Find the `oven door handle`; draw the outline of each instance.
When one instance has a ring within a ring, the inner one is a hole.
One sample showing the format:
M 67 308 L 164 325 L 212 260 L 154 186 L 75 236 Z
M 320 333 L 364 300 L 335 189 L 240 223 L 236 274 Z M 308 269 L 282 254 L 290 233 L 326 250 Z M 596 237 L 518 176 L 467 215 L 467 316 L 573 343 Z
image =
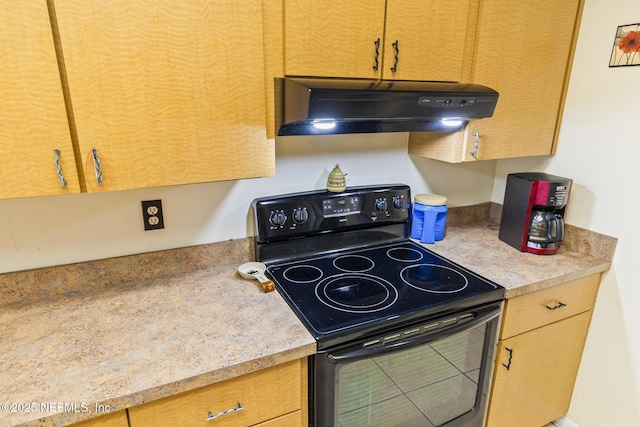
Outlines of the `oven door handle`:
M 502 305 L 480 312 L 471 320 L 465 321 L 448 326 L 410 340 L 396 341 L 380 347 L 361 348 L 351 351 L 332 353 L 327 354 L 327 358 L 330 363 L 339 364 L 381 356 L 396 351 L 409 349 L 420 346 L 439 339 L 447 337 L 489 321 L 499 316 L 502 310 Z

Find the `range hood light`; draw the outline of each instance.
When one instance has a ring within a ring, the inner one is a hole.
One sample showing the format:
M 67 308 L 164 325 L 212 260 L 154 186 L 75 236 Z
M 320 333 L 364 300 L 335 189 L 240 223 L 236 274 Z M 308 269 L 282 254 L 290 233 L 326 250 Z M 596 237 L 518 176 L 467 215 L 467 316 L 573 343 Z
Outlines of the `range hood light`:
M 458 118 L 442 118 L 441 121 L 442 125 L 449 128 L 461 128 L 464 122 L 462 119 Z
M 275 83 L 277 136 L 345 134 L 358 133 L 413 132 L 440 131 L 457 132 L 469 121 L 493 116 L 498 99 L 498 92 L 482 85 L 444 82 L 374 81 L 355 79 L 315 78 L 276 78 Z
M 336 124 L 337 123 L 333 120 L 319 120 L 313 122 L 313 126 L 315 129 L 322 130 L 329 130 L 335 128 Z

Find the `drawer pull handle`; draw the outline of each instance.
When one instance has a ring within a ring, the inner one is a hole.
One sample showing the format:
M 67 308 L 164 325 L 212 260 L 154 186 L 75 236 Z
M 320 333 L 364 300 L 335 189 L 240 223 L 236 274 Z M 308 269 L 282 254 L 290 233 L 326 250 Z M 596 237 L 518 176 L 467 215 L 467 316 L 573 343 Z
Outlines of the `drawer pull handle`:
M 502 364 L 507 370 L 511 370 L 510 369 L 512 362 L 513 350 L 509 348 L 505 347 L 505 349 L 509 354 L 509 358 L 507 364 Z
M 549 305 L 545 305 L 546 308 L 551 311 L 561 308 L 566 306 L 567 305 L 561 302 L 557 302 L 559 303 L 555 306 L 551 307 Z
M 244 408 L 238 401 L 237 406 L 237 407 L 229 409 L 230 410 L 220 412 L 214 415 L 209 410 L 207 421 L 212 421 L 222 416 L 232 414 L 230 413 L 238 412 L 244 410 Z

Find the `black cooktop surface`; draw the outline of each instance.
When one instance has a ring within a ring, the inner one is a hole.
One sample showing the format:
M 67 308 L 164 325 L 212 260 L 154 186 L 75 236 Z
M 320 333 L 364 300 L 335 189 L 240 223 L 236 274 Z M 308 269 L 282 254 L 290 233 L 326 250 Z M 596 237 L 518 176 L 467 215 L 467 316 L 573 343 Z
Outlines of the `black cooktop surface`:
M 267 271 L 273 279 L 278 290 L 317 340 L 326 336 L 369 327 L 399 319 L 408 319 L 427 316 L 432 313 L 440 314 L 483 303 L 502 299 L 504 294 L 503 288 L 435 254 L 409 240 L 402 242 L 336 252 L 328 255 L 314 256 L 289 262 L 280 262 L 268 265 Z

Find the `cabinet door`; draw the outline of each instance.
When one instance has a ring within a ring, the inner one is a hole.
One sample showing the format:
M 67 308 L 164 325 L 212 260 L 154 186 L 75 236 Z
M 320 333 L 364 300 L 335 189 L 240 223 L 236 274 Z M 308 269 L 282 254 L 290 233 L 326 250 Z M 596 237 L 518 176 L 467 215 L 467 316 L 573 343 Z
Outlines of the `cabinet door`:
M 480 6 L 479 19 L 474 65 L 473 82 L 490 87 L 498 91 L 500 95 L 493 118 L 470 122 L 468 129 L 467 147 L 463 150 L 464 160 L 475 160 L 470 154 L 474 149 L 475 138 L 470 136 L 479 131 L 480 142 L 477 158 L 483 160 L 553 154 L 557 128 L 561 115 L 561 105 L 566 89 L 576 26 L 581 0 L 484 0 Z
M 88 191 L 115 190 L 244 178 L 273 175 L 275 154 L 273 142 L 266 139 L 265 98 L 261 0 L 192 0 L 180 2 L 169 0 L 150 1 L 106 0 L 54 0 L 78 138 Z M 100 161 L 103 184 L 98 186 L 94 169 L 94 147 Z
M 358 0 L 346 1 L 324 0 L 284 0 L 285 40 L 285 74 L 291 76 L 343 77 L 376 79 L 381 75 L 384 28 L 385 0 Z M 376 55 L 378 59 L 378 66 L 376 70 Z M 378 40 L 379 47 L 375 47 Z
M 571 65 L 571 60 L 583 0 L 558 1 L 554 0 L 483 0 L 480 7 L 474 57 L 472 82 L 490 87 L 498 91 L 500 95 L 493 118 L 471 121 L 461 132 L 433 132 L 411 133 L 409 139 L 409 154 L 455 163 L 467 161 L 498 159 L 554 154 L 555 147 Z
M 495 373 L 489 409 L 487 427 L 539 427 L 565 415 L 568 409 L 586 337 L 591 315 L 591 310 L 577 315 L 499 342 Z
M 0 110 L 0 147 L 2 154 L 0 168 L 0 198 L 5 198 L 73 193 L 80 192 L 74 156 L 49 17 L 45 0 L 26 2 L 1 2 L 0 7 L 0 56 L 2 63 L 0 70 L 0 96 L 2 103 Z M 59 149 L 59 163 L 66 182 L 65 187 L 57 175 L 54 150 Z
M 387 0 L 383 75 L 384 79 L 409 80 L 458 81 L 462 79 L 463 64 L 465 60 L 472 60 L 467 53 L 467 48 L 473 48 L 473 40 L 467 29 L 470 18 L 470 0 L 438 0 L 427 2 L 420 0 Z

